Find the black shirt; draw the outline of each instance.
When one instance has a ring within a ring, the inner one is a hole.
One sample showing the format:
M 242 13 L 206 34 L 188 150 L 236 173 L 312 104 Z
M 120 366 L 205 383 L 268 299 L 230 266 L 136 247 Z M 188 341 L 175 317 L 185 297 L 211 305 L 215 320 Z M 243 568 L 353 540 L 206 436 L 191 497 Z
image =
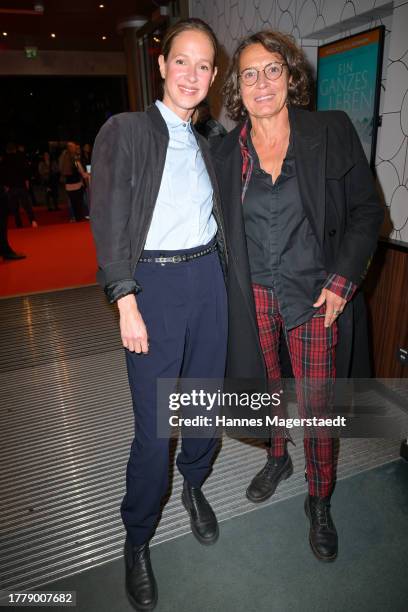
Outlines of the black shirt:
M 253 168 L 243 205 L 243 212 L 252 282 L 272 288 L 277 296 L 280 311 L 287 329 L 293 328 L 309 320 L 317 312 L 313 305 L 318 297 L 327 277 L 319 245 L 303 209 L 296 173 L 296 161 L 294 153 L 293 132 L 292 130 L 287 153 L 282 165 L 281 173 L 273 184 L 271 175 L 262 170 L 257 153 L 248 133 L 247 147 L 253 160 Z

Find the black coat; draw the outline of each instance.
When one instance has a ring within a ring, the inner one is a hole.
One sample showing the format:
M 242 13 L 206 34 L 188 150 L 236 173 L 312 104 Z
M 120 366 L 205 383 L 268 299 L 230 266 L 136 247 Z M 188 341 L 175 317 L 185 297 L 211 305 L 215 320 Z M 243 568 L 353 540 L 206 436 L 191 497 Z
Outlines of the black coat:
M 140 286 L 134 278 L 135 269 L 146 240 L 162 179 L 169 139 L 167 126 L 157 106 L 153 104 L 144 112 L 121 113 L 112 117 L 102 126 L 95 140 L 92 157 L 91 200 L 91 224 L 96 246 L 98 265 L 97 279 L 112 302 L 119 296 Z M 213 211 L 218 225 L 217 242 L 222 266 L 225 274 L 227 257 L 217 184 L 207 141 L 193 129 L 198 143 L 214 190 Z
M 364 278 L 377 243 L 378 232 L 383 218 L 383 212 L 374 185 L 373 177 L 358 137 L 348 116 L 340 111 L 312 112 L 289 106 L 291 128 L 294 132 L 294 142 L 299 188 L 305 212 L 321 248 L 327 272 L 339 274 L 359 285 Z M 214 147 L 213 157 L 220 190 L 227 241 L 230 253 L 228 271 L 229 329 L 227 376 L 235 378 L 266 378 L 266 370 L 259 340 L 249 266 L 241 203 L 241 169 L 242 163 L 239 138 L 242 125 L 238 125 Z M 337 377 L 369 376 L 369 367 L 365 310 L 363 295 L 358 290 L 338 320 L 339 338 L 336 354 Z

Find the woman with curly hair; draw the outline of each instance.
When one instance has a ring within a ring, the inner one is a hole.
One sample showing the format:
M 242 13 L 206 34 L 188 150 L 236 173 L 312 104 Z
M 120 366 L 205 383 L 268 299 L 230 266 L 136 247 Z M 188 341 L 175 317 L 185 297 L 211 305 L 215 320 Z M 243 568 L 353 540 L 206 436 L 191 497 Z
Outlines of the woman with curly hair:
M 286 340 L 294 376 L 301 416 L 321 416 L 329 406 L 332 390 L 330 382 L 336 376 L 367 376 L 364 306 L 358 287 L 365 275 L 376 241 L 383 214 L 379 204 L 369 166 L 357 135 L 347 115 L 340 111 L 310 112 L 305 108 L 309 103 L 309 79 L 305 57 L 291 37 L 275 31 L 263 31 L 244 38 L 235 52 L 224 89 L 226 107 L 230 117 L 240 124 L 215 146 L 214 157 L 220 188 L 230 254 L 228 278 L 229 315 L 229 339 L 226 375 L 232 378 L 267 379 L 280 388 L 279 342 L 282 331 Z M 330 513 L 330 501 L 335 479 L 334 439 L 327 435 L 305 437 L 304 444 L 308 490 L 305 509 L 310 522 L 310 544 L 315 555 L 322 561 L 335 560 L 338 549 L 337 532 Z M 266 464 L 250 483 L 246 493 L 251 502 L 262 502 L 273 494 L 280 481 L 291 476 L 294 467 L 287 449 L 288 435 L 278 430 L 271 433 Z M 359 358 L 352 351 L 353 346 L 360 350 Z

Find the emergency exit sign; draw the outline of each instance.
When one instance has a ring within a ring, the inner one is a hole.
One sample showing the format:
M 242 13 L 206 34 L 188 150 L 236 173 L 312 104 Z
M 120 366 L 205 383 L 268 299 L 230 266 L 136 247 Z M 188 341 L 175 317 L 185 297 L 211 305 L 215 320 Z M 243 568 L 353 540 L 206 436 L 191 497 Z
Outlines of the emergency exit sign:
M 25 47 L 25 50 L 26 58 L 31 59 L 35 59 L 37 56 L 38 48 L 34 46 L 29 46 L 31 47 Z

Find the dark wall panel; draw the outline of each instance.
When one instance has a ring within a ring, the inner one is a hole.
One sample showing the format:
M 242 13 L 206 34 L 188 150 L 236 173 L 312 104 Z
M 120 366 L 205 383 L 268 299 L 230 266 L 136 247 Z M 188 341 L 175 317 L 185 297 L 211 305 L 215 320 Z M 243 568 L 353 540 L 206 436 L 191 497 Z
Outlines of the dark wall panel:
M 368 274 L 364 287 L 368 305 L 372 347 L 373 369 L 375 376 L 386 378 L 390 377 L 401 378 L 408 378 L 408 366 L 404 366 L 397 356 L 399 348 L 408 348 L 408 251 L 407 247 L 395 245 L 391 243 L 380 242 Z

